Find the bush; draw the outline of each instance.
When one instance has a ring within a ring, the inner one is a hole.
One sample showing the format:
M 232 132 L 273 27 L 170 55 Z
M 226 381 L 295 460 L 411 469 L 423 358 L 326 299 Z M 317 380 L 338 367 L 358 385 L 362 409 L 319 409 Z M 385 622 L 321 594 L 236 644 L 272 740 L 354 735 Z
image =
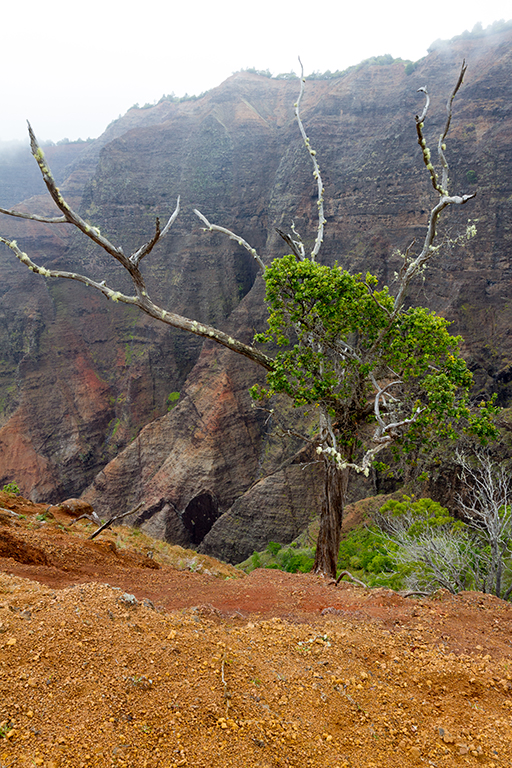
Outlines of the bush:
M 409 569 L 397 563 L 394 557 L 393 548 L 385 541 L 376 526 L 353 529 L 341 542 L 339 555 L 337 572 L 348 570 L 362 580 L 371 587 L 384 586 L 394 589 L 401 589 L 404 585 L 404 579 Z
M 482 551 L 478 537 L 466 524 L 452 516 L 446 508 L 428 498 L 416 500 L 412 497 L 404 496 L 402 501 L 389 500 L 374 518 L 383 545 L 392 556 L 397 565 L 406 569 L 404 573 L 406 586 L 411 589 L 430 591 L 441 586 L 454 594 L 462 590 L 477 588 L 486 569 L 486 554 Z
M 11 494 L 15 495 L 19 495 L 20 494 L 20 490 L 16 482 L 12 482 L 3 486 L 2 491 Z
M 277 567 L 284 571 L 291 573 L 297 573 L 295 572 L 306 573 L 312 571 L 314 564 L 314 555 L 312 555 L 310 550 L 298 550 L 287 549 L 283 550 L 280 550 L 277 557 L 278 563 Z

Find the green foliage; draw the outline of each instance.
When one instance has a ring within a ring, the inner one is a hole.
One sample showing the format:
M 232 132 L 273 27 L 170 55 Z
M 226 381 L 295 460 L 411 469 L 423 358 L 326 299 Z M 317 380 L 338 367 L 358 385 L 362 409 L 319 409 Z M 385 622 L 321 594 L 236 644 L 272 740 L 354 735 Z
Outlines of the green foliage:
M 180 397 L 180 393 L 178 392 L 170 392 L 167 398 L 167 410 L 170 411 L 176 406 L 178 401 Z
M 387 515 L 391 518 L 400 519 L 408 518 L 407 531 L 408 536 L 415 538 L 426 532 L 442 528 L 452 535 L 466 527 L 464 523 L 454 518 L 445 507 L 429 498 L 423 498 L 416 500 L 412 497 L 404 495 L 402 501 L 392 500 L 387 501 L 380 509 L 380 515 Z
M 385 504 L 374 518 L 384 546 L 392 553 L 396 563 L 408 569 L 405 582 L 409 588 L 431 591 L 440 586 L 455 594 L 464 589 L 477 589 L 488 567 L 488 557 L 485 544 L 464 522 L 453 517 L 448 510 L 429 498 L 416 500 L 412 497 L 403 496 L 402 501 L 391 500 Z
M 481 589 L 494 592 L 496 564 L 493 560 L 492 541 L 481 519 L 479 526 L 472 526 L 452 515 L 445 507 L 429 498 L 417 499 L 405 495 L 401 500 L 388 500 L 375 516 L 372 525 L 354 529 L 345 536 L 340 545 L 337 572 L 346 570 L 372 587 L 385 586 L 394 589 L 415 589 L 430 592 L 441 586 L 454 593 L 467 589 Z M 502 556 L 502 596 L 507 599 L 512 595 L 512 555 L 504 544 L 509 541 L 508 526 L 511 515 L 510 507 L 504 506 L 500 511 L 501 524 L 505 534 L 500 541 Z
M 389 550 L 383 543 L 375 529 L 364 527 L 354 529 L 340 542 L 338 565 L 339 570 L 349 569 L 363 570 L 370 573 L 393 572 L 396 566 Z
M 290 548 L 286 548 L 279 551 L 276 556 L 277 565 L 273 566 L 287 572 L 292 573 L 298 572 L 303 573 L 311 572 L 314 565 L 314 556 L 310 550 L 294 550 Z
M 466 30 L 461 34 L 454 37 L 450 40 L 444 40 L 438 39 L 431 44 L 428 50 L 430 52 L 447 46 L 455 41 L 471 39 L 476 39 L 507 31 L 512 28 L 512 20 L 506 21 L 502 19 L 496 21 L 484 28 L 481 22 L 477 22 L 471 31 Z
M 395 562 L 393 548 L 384 542 L 378 530 L 374 527 L 360 527 L 350 531 L 340 544 L 337 573 L 346 570 L 359 578 L 371 587 L 384 586 L 393 589 L 401 589 L 404 585 L 404 577 L 409 570 Z
M 385 54 L 366 59 L 357 64 L 350 67 L 344 70 L 338 70 L 332 73 L 329 69 L 325 72 L 321 73 L 317 71 L 306 76 L 306 79 L 317 80 L 327 80 L 339 78 L 349 73 L 353 73 L 369 66 L 385 66 L 397 63 L 402 63 L 406 65 L 412 64 L 412 62 L 398 58 L 394 58 L 389 54 Z
M 338 266 L 328 267 L 308 260 L 298 261 L 293 254 L 273 261 L 270 267 L 265 270 L 266 298 L 269 307 L 268 332 L 254 337 L 259 342 L 273 342 L 287 350 L 278 352 L 275 366 L 268 376 L 268 390 L 260 390 L 261 394 L 271 395 L 277 392 L 284 392 L 292 398 L 296 406 L 316 403 L 322 400 L 337 400 L 348 395 L 355 376 L 359 375 L 359 367 L 347 364 L 343 384 L 339 380 L 334 363 L 325 352 L 319 350 L 318 344 L 310 344 L 310 336 L 321 337 L 324 347 L 333 347 L 354 333 L 360 334 L 359 344 L 368 351 L 376 341 L 379 332 L 387 327 L 388 315 L 383 307 L 390 309 L 393 305 L 387 289 L 373 294 L 382 307 L 373 299 L 361 275 L 352 275 Z M 294 345 L 291 337 L 291 329 L 295 329 L 298 339 Z M 367 373 L 371 370 L 371 364 L 364 367 Z M 368 279 L 374 282 L 374 278 L 368 274 Z
M 473 170 L 468 170 L 466 173 L 466 178 L 469 184 L 476 184 L 478 180 L 478 178 L 477 173 Z
M 309 548 L 301 549 L 297 547 L 297 542 L 292 542 L 288 547 L 272 541 L 267 544 L 266 551 L 271 557 L 264 563 L 264 567 L 272 569 L 277 569 L 292 573 L 300 572 L 303 573 L 310 572 L 314 564 L 314 552 Z
M 401 63 L 407 66 L 411 66 L 415 68 L 417 64 L 414 64 L 408 60 L 404 60 L 400 58 L 394 58 L 389 54 L 385 54 L 366 59 L 355 65 L 351 66 L 344 70 L 337 70 L 335 71 L 327 70 L 323 72 L 315 71 L 305 76 L 305 80 L 328 80 L 337 79 L 349 74 L 370 66 L 385 66 L 397 63 Z M 267 78 L 279 80 L 294 80 L 298 79 L 298 75 L 294 71 L 273 75 L 269 69 L 259 69 L 252 67 L 248 67 L 239 71 L 260 75 Z
M 253 67 L 248 67 L 241 70 L 241 71 L 262 76 L 268 78 L 272 78 L 272 74 L 269 69 L 261 70 L 262 69 L 257 69 Z
M 284 546 L 279 543 L 270 541 L 267 545 L 266 549 L 261 552 L 254 552 L 252 556 L 246 561 L 239 566 L 248 573 L 256 568 L 277 569 L 292 573 L 300 572 L 304 573 L 309 572 L 313 569 L 314 561 L 314 550 L 309 547 L 300 548 L 297 542 L 293 542 L 289 545 Z
M 3 486 L 2 491 L 10 494 L 17 495 L 21 493 L 17 483 L 13 482 L 11 482 Z
M 393 395 L 399 394 L 402 414 L 414 415 L 414 420 L 403 433 L 401 444 L 406 454 L 417 452 L 423 443 L 433 448 L 437 441 L 453 438 L 461 431 L 461 423 L 480 432 L 480 436 L 493 433 L 492 417 L 496 409 L 487 403 L 475 418 L 468 409 L 468 392 L 473 378 L 460 353 L 462 338 L 449 335 L 447 320 L 424 308 L 418 307 L 393 313 L 394 302 L 387 287 L 377 291 L 377 279 L 371 275 L 353 275 L 337 266 L 328 267 L 309 260 L 299 260 L 292 254 L 277 259 L 265 270 L 266 296 L 269 312 L 267 333 L 256 334 L 255 342 L 276 344 L 275 366 L 267 375 L 267 387 L 252 387 L 251 394 L 258 400 L 283 392 L 292 399 L 295 406 L 322 405 L 337 419 L 342 443 L 355 445 L 358 426 L 371 418 L 368 402 L 375 394 L 374 382 L 378 379 L 398 379 Z
M 0 725 L 0 739 L 7 738 L 10 733 L 14 727 L 14 723 L 12 722 L 6 722 Z

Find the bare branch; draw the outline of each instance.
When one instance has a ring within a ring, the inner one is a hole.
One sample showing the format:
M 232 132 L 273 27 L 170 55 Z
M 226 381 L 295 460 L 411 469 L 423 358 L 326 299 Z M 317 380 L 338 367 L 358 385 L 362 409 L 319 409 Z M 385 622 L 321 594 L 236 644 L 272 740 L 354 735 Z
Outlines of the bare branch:
M 55 224 L 70 223 L 67 218 L 63 216 L 59 217 L 50 218 L 44 217 L 34 214 L 28 214 L 17 211 L 10 209 L 5 209 L 0 207 L 0 213 L 3 214 L 19 218 L 35 221 L 42 223 Z
M 289 234 L 287 234 L 278 228 L 276 228 L 276 231 L 280 236 L 287 244 L 290 248 L 292 252 L 299 260 L 303 261 L 305 257 L 304 254 L 303 244 L 301 243 L 297 244 L 297 242 L 293 240 Z M 299 249 L 298 245 L 303 246 Z
M 44 155 L 29 123 L 29 131 L 32 153 L 37 162 L 50 195 L 64 215 L 65 222 L 73 225 L 117 260 L 129 272 L 137 294 L 132 296 L 110 289 L 104 280 L 99 282 L 79 273 L 49 269 L 37 264 L 17 246 L 16 241 L 0 237 L 0 241 L 9 247 L 20 261 L 32 271 L 48 278 L 61 278 L 74 280 L 94 288 L 113 301 L 137 306 L 148 315 L 164 323 L 216 342 L 244 356 L 268 370 L 272 369 L 274 365 L 273 359 L 252 346 L 243 343 L 228 334 L 213 327 L 165 310 L 152 301 L 147 291 L 139 266 L 141 260 L 170 229 L 179 212 L 179 196 L 173 213 L 161 232 L 158 220 L 155 234 L 151 240 L 127 258 L 121 248 L 117 248 L 100 234 L 98 229 L 90 226 L 69 206 L 60 193 Z M 238 237 L 228 230 L 210 224 L 200 213 L 196 212 L 209 228 L 224 232 L 248 249 L 264 270 L 263 263 L 254 249 L 244 240 Z
M 48 278 L 61 278 L 75 280 L 98 290 L 108 298 L 114 301 L 137 306 L 148 315 L 171 326 L 184 330 L 214 341 L 244 356 L 268 370 L 272 370 L 274 363 L 273 359 L 254 347 L 245 344 L 226 333 L 206 324 L 198 322 L 161 308 L 151 300 L 145 289 L 136 291 L 138 295 L 129 296 L 108 287 L 103 280 L 101 283 L 78 273 L 48 269 L 38 265 L 25 253 L 19 249 L 16 242 L 0 237 L 0 241 L 6 245 L 15 253 L 16 257 L 32 271 Z M 132 278 L 137 277 L 143 282 L 137 269 L 132 266 Z
M 59 189 L 56 184 L 43 152 L 38 143 L 30 123 L 28 123 L 28 127 L 32 154 L 37 162 L 49 193 L 57 206 L 62 212 L 67 222 L 71 223 L 97 244 L 101 246 L 104 250 L 115 258 L 130 272 L 131 263 L 124 255 L 122 249 L 115 246 L 107 239 L 101 235 L 99 229 L 91 226 L 86 222 L 75 212 L 70 207 L 61 194 Z
M 430 103 L 430 98 L 426 87 L 421 87 L 417 89 L 417 92 L 421 92 L 425 93 L 426 99 L 425 105 L 423 110 L 421 114 L 416 116 L 416 122 L 421 123 L 425 120 L 428 110 Z
M 359 579 L 355 577 L 348 571 L 344 569 L 339 575 L 335 582 L 336 587 L 343 577 L 347 577 L 353 582 L 366 589 L 368 589 L 368 585 Z
M 316 152 L 311 146 L 310 141 L 305 131 L 300 115 L 300 103 L 303 95 L 305 82 L 303 66 L 299 56 L 299 61 L 301 68 L 301 83 L 299 96 L 295 105 L 295 114 L 304 144 L 311 158 L 313 165 L 313 176 L 317 182 L 318 194 L 317 206 L 318 210 L 318 222 L 317 235 L 314 247 L 311 253 L 311 259 L 314 261 L 320 250 L 323 240 L 324 226 L 327 222 L 324 216 L 324 188 L 319 167 L 316 158 Z
M 401 380 L 390 382 L 383 387 L 379 387 L 372 374 L 372 380 L 375 386 L 378 390 L 375 396 L 374 403 L 374 413 L 376 418 L 379 425 L 382 429 L 382 431 L 386 431 L 386 426 L 381 416 L 380 411 L 380 399 L 386 392 L 390 387 L 403 383 Z
M 411 417 L 400 421 L 391 423 L 385 426 L 383 433 L 390 432 L 390 433 L 395 432 L 400 428 L 409 424 L 414 423 L 421 414 L 425 409 L 418 407 Z M 374 435 L 374 440 L 378 439 Z M 388 437 L 386 434 L 382 436 Z
M 295 227 L 295 223 L 292 219 L 291 229 L 296 238 L 297 239 L 293 241 L 299 251 L 301 255 L 302 259 L 305 259 L 305 248 L 300 234 Z
M 392 317 L 392 313 L 376 299 L 374 292 L 369 284 L 365 281 L 364 284 L 367 289 L 369 294 L 379 308 L 390 318 Z
M 198 210 L 194 208 L 194 213 L 201 219 L 206 226 L 206 231 L 218 232 L 227 235 L 229 238 L 245 248 L 255 259 L 263 273 L 265 269 L 265 265 L 255 249 L 244 239 L 230 230 L 220 226 L 210 223 L 206 217 Z
M 404 302 L 407 289 L 412 279 L 423 269 L 426 264 L 434 255 L 436 251 L 433 245 L 436 234 L 437 222 L 442 211 L 449 205 L 462 205 L 472 199 L 476 196 L 476 192 L 469 195 L 457 196 L 443 196 L 436 206 L 431 211 L 426 235 L 421 253 L 410 263 L 401 277 L 398 291 L 394 303 L 393 318 L 399 312 Z
M 152 251 L 154 247 L 167 233 L 178 216 L 180 208 L 180 196 L 178 196 L 176 206 L 174 211 L 170 217 L 162 232 L 160 229 L 160 222 L 158 218 L 156 219 L 155 234 L 152 239 L 145 244 L 137 251 L 130 256 L 131 263 L 138 267 L 141 260 Z
M 17 513 L 7 508 L 1 507 L 0 508 L 0 512 L 6 513 L 17 518 L 21 516 Z
M 68 525 L 69 528 L 81 520 L 86 519 L 98 525 L 101 525 L 101 521 L 99 517 L 95 511 L 91 511 L 93 512 L 90 514 L 85 513 L 72 520 Z
M 455 97 L 459 89 L 462 84 L 467 67 L 464 60 L 462 64 L 457 82 L 447 102 L 447 118 L 445 127 L 438 140 L 438 152 L 443 170 L 441 184 L 439 184 L 437 176 L 431 162 L 431 153 L 427 146 L 423 133 L 423 127 L 426 117 L 430 101 L 426 87 L 419 88 L 417 92 L 423 92 L 426 97 L 426 103 L 420 116 L 416 116 L 416 126 L 418 138 L 418 142 L 422 150 L 424 162 L 429 172 L 434 189 L 442 196 L 448 195 L 448 173 L 449 167 L 444 153 L 445 147 L 444 143 L 450 126 L 452 115 L 452 105 Z
M 423 159 L 427 169 L 430 175 L 432 184 L 435 190 L 441 195 L 447 195 L 448 193 L 439 185 L 436 173 L 431 161 L 431 151 L 427 146 L 426 141 L 423 135 L 423 128 L 428 108 L 430 102 L 427 90 L 424 86 L 417 91 L 425 93 L 426 97 L 426 103 L 421 116 L 416 116 L 415 120 L 418 139 L 418 143 L 422 149 Z
M 137 296 L 127 296 L 113 290 L 106 285 L 105 281 L 99 282 L 78 273 L 70 272 L 59 270 L 48 269 L 35 263 L 28 255 L 19 248 L 15 240 L 9 240 L 0 236 L 0 240 L 12 250 L 20 262 L 27 266 L 30 271 L 48 278 L 62 278 L 75 280 L 81 282 L 89 287 L 93 287 L 103 293 L 107 298 L 129 304 L 137 304 Z
M 446 107 L 447 111 L 447 118 L 444 130 L 441 134 L 438 141 L 438 152 L 443 169 L 442 186 L 444 189 L 448 189 L 448 175 L 449 167 L 444 152 L 445 147 L 444 142 L 450 126 L 452 114 L 452 108 L 453 102 L 458 91 L 462 84 L 467 68 L 465 60 L 463 60 L 458 80 L 451 95 L 448 100 Z
M 510 557 L 512 553 L 512 481 L 509 469 L 506 465 L 493 462 L 488 452 L 481 451 L 475 455 L 474 460 L 470 461 L 467 456 L 458 451 L 456 457 L 465 493 L 457 495 L 457 501 L 467 525 L 483 538 L 489 549 L 489 567 L 488 572 L 489 586 L 497 597 L 502 596 L 503 581 L 506 576 L 510 583 L 504 594 L 508 597 L 512 591 Z
M 102 525 L 88 537 L 88 540 L 91 540 L 98 536 L 102 531 L 109 527 L 115 522 L 137 512 L 143 505 L 145 503 L 140 502 L 137 506 L 127 512 L 118 515 L 113 517 Z

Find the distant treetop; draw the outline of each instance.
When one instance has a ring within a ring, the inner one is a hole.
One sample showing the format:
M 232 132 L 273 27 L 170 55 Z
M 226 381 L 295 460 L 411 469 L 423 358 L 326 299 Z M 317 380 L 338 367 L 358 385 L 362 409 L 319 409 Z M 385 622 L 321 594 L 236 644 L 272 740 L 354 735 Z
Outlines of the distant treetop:
M 466 30 L 460 35 L 454 37 L 450 40 L 446 40 L 438 39 L 432 43 L 428 49 L 428 53 L 446 46 L 458 40 L 475 39 L 486 37 L 512 29 L 512 19 L 506 21 L 502 19 L 494 22 L 484 29 L 481 22 L 477 22 L 471 31 Z
M 394 58 L 389 54 L 385 54 L 379 56 L 371 57 L 362 61 L 356 65 L 353 65 L 344 70 L 337 70 L 333 72 L 329 70 L 323 72 L 315 71 L 304 77 L 308 80 L 327 80 L 339 78 L 365 67 L 375 65 L 388 65 L 398 63 L 404 64 L 406 66 L 414 64 L 409 60 L 404 60 L 400 58 Z M 284 80 L 293 80 L 298 79 L 298 75 L 294 72 L 281 73 L 273 76 L 269 69 L 261 70 L 252 67 L 248 67 L 237 71 L 260 75 L 269 79 Z M 237 75 L 237 72 L 232 73 Z

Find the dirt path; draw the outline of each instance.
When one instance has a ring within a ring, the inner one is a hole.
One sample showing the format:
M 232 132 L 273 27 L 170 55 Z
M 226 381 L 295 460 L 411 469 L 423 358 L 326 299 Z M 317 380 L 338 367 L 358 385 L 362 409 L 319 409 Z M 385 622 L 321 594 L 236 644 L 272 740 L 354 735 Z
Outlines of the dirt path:
M 398 760 L 402 766 L 512 766 L 512 606 L 491 597 L 469 592 L 455 597 L 440 592 L 435 599 L 405 599 L 388 590 L 370 591 L 348 585 L 330 586 L 314 576 L 259 570 L 243 577 L 229 566 L 173 548 L 181 566 L 201 569 L 200 573 L 169 566 L 169 556 L 141 536 L 126 547 L 121 529 L 96 542 L 85 541 L 86 528 L 80 523 L 70 529 L 62 515 L 44 521 L 45 508 L 18 502 L 19 519 L 0 511 L 0 765 L 81 768 L 115 766 L 135 768 L 320 766 L 324 768 L 387 768 Z

